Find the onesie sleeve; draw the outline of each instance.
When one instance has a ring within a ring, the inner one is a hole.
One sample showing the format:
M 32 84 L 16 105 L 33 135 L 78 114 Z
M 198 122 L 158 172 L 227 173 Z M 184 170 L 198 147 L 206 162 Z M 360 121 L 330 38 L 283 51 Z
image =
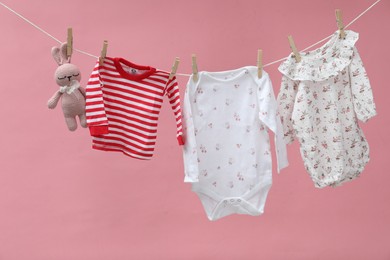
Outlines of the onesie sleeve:
M 350 79 L 351 87 L 353 98 L 354 109 L 358 119 L 364 122 L 368 121 L 371 118 L 376 115 L 376 109 L 373 97 L 371 86 L 361 59 L 356 47 L 355 46 L 350 67 Z
M 282 81 L 280 91 L 277 100 L 281 121 L 283 127 L 283 131 L 284 141 L 288 144 L 292 143 L 295 138 L 295 132 L 292 123 L 292 115 L 296 96 L 298 87 L 296 82 L 295 82 L 286 76 L 282 76 Z
M 183 131 L 185 143 L 183 147 L 183 151 L 184 165 L 185 175 L 184 182 L 199 182 L 198 175 L 198 160 L 197 145 L 195 137 L 195 128 L 192 114 L 191 103 L 191 95 L 190 90 L 195 89 L 190 82 L 192 81 L 192 76 L 187 85 L 184 98 L 183 111 Z
M 274 133 L 274 137 L 276 153 L 278 169 L 278 173 L 284 168 L 288 166 L 287 152 L 286 145 L 283 139 L 283 128 L 279 114 L 278 109 L 277 102 L 275 98 L 271 81 L 269 78 L 267 78 L 265 84 L 258 86 L 259 119 Z
M 108 120 L 106 116 L 103 94 L 102 88 L 103 84 L 100 75 L 100 66 L 98 61 L 88 81 L 86 88 L 86 114 L 87 122 L 91 135 L 94 136 L 108 134 Z
M 168 98 L 175 117 L 177 133 L 176 135 L 179 145 L 183 145 L 184 144 L 182 127 L 182 116 L 181 111 L 180 96 L 178 84 L 176 80 L 176 77 L 173 77 L 172 80 L 168 81 L 166 90 L 166 94 Z

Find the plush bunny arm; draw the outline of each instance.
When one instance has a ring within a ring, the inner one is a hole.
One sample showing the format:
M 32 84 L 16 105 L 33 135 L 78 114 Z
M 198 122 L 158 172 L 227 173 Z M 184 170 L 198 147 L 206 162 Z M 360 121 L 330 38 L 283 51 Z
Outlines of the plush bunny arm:
M 50 109 L 54 109 L 56 107 L 59 100 L 62 94 L 60 91 L 57 91 L 48 101 L 48 108 Z
M 79 90 L 84 97 L 85 99 L 86 97 L 86 91 L 83 87 L 79 87 Z

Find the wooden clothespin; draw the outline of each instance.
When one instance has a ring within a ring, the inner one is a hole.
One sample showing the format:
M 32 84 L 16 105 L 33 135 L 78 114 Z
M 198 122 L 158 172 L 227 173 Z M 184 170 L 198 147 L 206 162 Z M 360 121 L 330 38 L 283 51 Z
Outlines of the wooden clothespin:
M 262 76 L 262 74 L 263 66 L 262 59 L 263 53 L 261 49 L 258 49 L 257 58 L 257 62 L 258 76 L 259 80 Z
M 106 40 L 104 40 L 103 44 L 103 48 L 102 48 L 100 57 L 99 58 L 99 65 L 102 66 L 104 62 L 104 60 L 106 57 L 107 53 L 108 41 Z
M 194 83 L 195 82 L 199 81 L 198 80 L 198 69 L 197 65 L 196 56 L 195 54 L 192 54 L 192 71 Z
M 339 38 L 341 39 L 345 39 L 346 34 L 345 34 L 343 21 L 342 17 L 342 13 L 340 9 L 336 9 L 335 12 L 337 25 L 339 30 Z
M 70 26 L 67 30 L 67 58 L 70 59 L 72 55 L 73 49 L 73 36 L 72 29 Z
M 290 47 L 294 55 L 296 62 L 300 63 L 299 62 L 301 61 L 301 57 L 298 51 L 291 35 L 289 37 L 288 35 L 288 39 L 290 46 Z
M 171 80 L 176 74 L 180 60 L 179 57 L 176 57 L 173 65 L 171 69 L 170 75 L 169 76 L 169 80 Z

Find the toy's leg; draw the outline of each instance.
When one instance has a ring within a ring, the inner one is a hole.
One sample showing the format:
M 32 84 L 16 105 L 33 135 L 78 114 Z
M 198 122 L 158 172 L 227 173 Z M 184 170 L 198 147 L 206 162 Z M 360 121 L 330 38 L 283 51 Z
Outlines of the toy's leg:
M 69 130 L 71 131 L 75 131 L 77 128 L 77 122 L 75 117 L 65 117 L 65 120 Z
M 87 127 L 86 116 L 85 114 L 81 114 L 80 116 L 79 114 L 80 124 L 81 126 L 85 128 Z

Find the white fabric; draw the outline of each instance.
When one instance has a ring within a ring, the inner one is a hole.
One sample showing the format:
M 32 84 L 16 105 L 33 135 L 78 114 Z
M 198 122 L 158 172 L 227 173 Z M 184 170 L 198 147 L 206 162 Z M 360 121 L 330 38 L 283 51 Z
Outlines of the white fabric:
M 346 39 L 339 39 L 337 31 L 328 42 L 318 49 L 302 54 L 302 61 L 297 64 L 292 56 L 278 68 L 283 75 L 281 88 L 278 97 L 279 108 L 284 129 L 285 141 L 290 144 L 296 136 L 300 143 L 301 154 L 306 168 L 314 182 L 316 187 L 335 186 L 355 178 L 363 171 L 364 167 L 369 160 L 369 149 L 368 144 L 358 124 L 357 119 L 364 122 L 376 115 L 376 111 L 370 84 L 355 44 L 358 38 L 358 34 L 352 31 L 346 31 Z
M 76 80 L 72 80 L 69 85 L 63 86 L 60 87 L 60 92 L 63 93 L 72 94 L 75 90 L 79 89 L 80 85 L 80 82 Z
M 196 83 L 190 78 L 186 88 L 183 112 L 183 119 L 185 143 L 183 150 L 185 173 L 185 182 L 192 182 L 192 188 L 198 195 L 210 220 L 215 220 L 234 213 L 254 215 L 260 215 L 263 211 L 266 197 L 272 183 L 272 165 L 268 129 L 274 132 L 278 163 L 278 170 L 288 166 L 286 148 L 283 138 L 283 129 L 277 111 L 277 105 L 270 80 L 268 74 L 264 71 L 261 79 L 257 79 L 257 68 L 250 66 L 231 71 L 219 72 L 199 72 L 199 79 Z

